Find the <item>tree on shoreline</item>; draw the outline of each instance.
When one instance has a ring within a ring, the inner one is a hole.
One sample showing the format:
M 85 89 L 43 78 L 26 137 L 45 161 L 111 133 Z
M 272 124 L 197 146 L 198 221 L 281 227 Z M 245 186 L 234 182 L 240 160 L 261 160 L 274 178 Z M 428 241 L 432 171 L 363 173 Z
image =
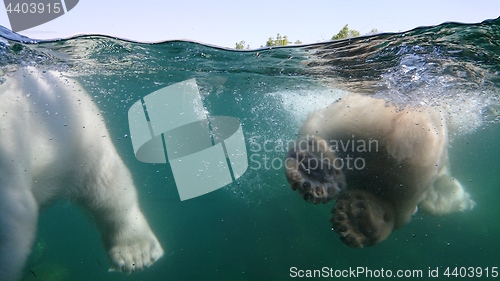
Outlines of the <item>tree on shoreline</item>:
M 235 48 L 236 49 L 240 50 L 245 49 L 250 49 L 250 45 L 246 45 L 246 48 L 245 46 L 246 42 L 244 41 L 239 41 L 241 42 L 237 42 Z
M 360 32 L 356 30 L 349 29 L 349 28 L 347 23 L 337 34 L 332 37 L 332 40 L 338 40 L 347 38 L 360 36 Z
M 285 46 L 291 44 L 295 44 L 297 45 L 302 44 L 302 40 L 297 40 L 291 43 L 286 35 L 282 37 L 279 32 L 276 37 L 277 38 L 270 37 L 265 44 L 265 47 Z M 354 37 L 360 36 L 360 32 L 356 30 L 350 29 L 349 28 L 347 23 L 337 34 L 332 37 L 332 40 L 337 40 Z M 245 41 L 241 41 L 236 43 L 235 49 L 241 50 L 244 49 L 250 49 L 250 45 L 246 45 Z M 367 34 L 374 34 L 378 33 L 378 30 L 374 28 Z
M 289 41 L 287 36 L 286 35 L 282 37 L 278 32 L 276 39 L 270 37 L 266 43 L 266 47 L 279 46 L 285 46 L 289 44 Z
M 292 43 L 289 41 L 288 36 L 282 36 L 278 33 L 276 37 L 277 38 L 270 37 L 264 46 L 269 47 L 282 46 L 286 46 L 290 44 L 302 44 L 302 41 L 298 40 L 297 40 Z M 250 45 L 246 45 L 246 41 L 240 41 L 235 44 L 235 49 L 239 50 L 246 49 L 250 49 Z M 261 45 L 261 47 L 265 47 L 263 46 Z

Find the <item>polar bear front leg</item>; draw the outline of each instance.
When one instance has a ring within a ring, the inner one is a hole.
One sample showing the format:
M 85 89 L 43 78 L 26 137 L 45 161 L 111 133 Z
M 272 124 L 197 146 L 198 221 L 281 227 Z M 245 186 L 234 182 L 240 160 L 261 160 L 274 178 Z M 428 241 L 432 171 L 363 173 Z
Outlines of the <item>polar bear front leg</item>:
M 38 215 L 38 206 L 30 190 L 30 183 L 15 178 L 17 174 L 9 173 L 5 166 L 0 163 L 0 280 L 17 280 L 21 278 L 23 267 L 29 255 L 36 231 Z
M 127 168 L 116 153 L 106 152 L 107 156 L 97 164 L 101 171 L 95 181 L 89 182 L 78 200 L 83 207 L 90 211 L 100 230 L 103 243 L 107 251 L 112 264 L 109 271 L 121 271 L 129 273 L 135 271 L 140 271 L 150 266 L 163 256 L 164 251 L 148 224 L 139 207 L 136 191 L 132 178 Z
M 19 101 L 6 98 L 5 92 L 0 92 L 0 127 L 0 280 L 17 280 L 21 278 L 24 265 L 29 255 L 35 237 L 37 226 L 39 206 L 32 189 L 33 184 L 31 164 L 31 157 L 26 129 L 26 121 L 22 116 L 23 109 L 18 106 Z
M 129 209 L 123 218 L 118 218 L 113 222 L 111 222 L 112 226 L 104 231 L 103 240 L 112 263 L 111 271 L 117 270 L 127 272 L 140 271 L 150 266 L 163 256 L 163 250 L 160 244 L 150 228 L 146 220 L 136 204 L 130 211 Z

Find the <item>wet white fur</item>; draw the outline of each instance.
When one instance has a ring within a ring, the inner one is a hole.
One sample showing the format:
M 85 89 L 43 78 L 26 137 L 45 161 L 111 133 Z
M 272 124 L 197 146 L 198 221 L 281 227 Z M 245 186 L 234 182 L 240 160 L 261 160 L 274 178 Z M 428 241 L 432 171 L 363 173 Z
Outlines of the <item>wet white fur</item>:
M 101 114 L 89 95 L 76 81 L 63 77 L 58 73 L 49 71 L 43 72 L 32 67 L 25 67 L 6 74 L 0 87 L 0 280 L 11 281 L 19 279 L 22 275 L 24 263 L 29 254 L 36 234 L 39 209 L 59 197 L 66 197 L 76 202 L 89 212 L 99 228 L 103 242 L 112 262 L 112 268 L 129 272 L 142 269 L 151 265 L 164 254 L 162 248 L 149 226 L 139 207 L 136 191 L 131 175 L 112 143 Z M 76 240 L 79 233 L 75 233 Z

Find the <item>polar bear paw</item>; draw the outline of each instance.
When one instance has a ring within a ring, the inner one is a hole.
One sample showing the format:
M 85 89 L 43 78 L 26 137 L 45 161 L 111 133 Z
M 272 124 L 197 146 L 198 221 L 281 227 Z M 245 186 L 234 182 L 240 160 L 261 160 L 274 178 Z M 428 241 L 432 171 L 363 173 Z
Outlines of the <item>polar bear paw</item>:
M 129 273 L 136 271 L 141 271 L 155 263 L 160 258 L 163 256 L 164 252 L 159 242 L 152 232 L 145 235 L 131 239 L 130 238 L 124 241 L 120 241 L 108 251 L 109 256 L 111 260 L 112 265 L 109 271 L 119 271 Z
M 293 190 L 297 190 L 305 200 L 311 200 L 313 203 L 328 202 L 339 192 L 347 187 L 343 172 L 339 169 L 335 167 L 335 157 L 331 148 L 324 139 L 315 136 L 298 139 L 289 150 L 285 161 L 286 175 L 288 181 Z
M 333 226 L 333 230 L 337 232 L 340 236 L 341 241 L 347 245 L 356 248 L 360 248 L 377 244 L 387 238 L 394 228 L 394 214 L 393 209 L 390 205 L 379 199 L 369 192 L 356 190 L 355 191 L 343 192 L 339 195 L 335 206 L 332 211 L 333 215 L 331 221 Z

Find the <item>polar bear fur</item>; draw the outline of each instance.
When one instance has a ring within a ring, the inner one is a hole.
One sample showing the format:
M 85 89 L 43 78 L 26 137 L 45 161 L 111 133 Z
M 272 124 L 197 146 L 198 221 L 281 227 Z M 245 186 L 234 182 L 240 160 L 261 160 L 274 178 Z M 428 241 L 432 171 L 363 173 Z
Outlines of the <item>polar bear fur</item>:
M 386 239 L 393 230 L 407 224 L 419 206 L 423 211 L 436 215 L 440 215 L 472 209 L 475 204 L 458 180 L 451 177 L 449 169 L 448 152 L 448 133 L 444 119 L 435 109 L 424 107 L 399 109 L 383 100 L 356 94 L 350 94 L 327 107 L 309 115 L 299 132 L 299 138 L 289 150 L 286 161 L 286 176 L 293 189 L 298 191 L 306 199 L 316 203 L 329 201 L 333 199 L 337 201 L 332 211 L 333 215 L 331 220 L 335 231 L 339 233 L 342 241 L 351 247 L 362 247 L 376 244 Z
M 16 280 L 20 278 L 24 264 L 29 254 L 36 234 L 38 214 L 40 209 L 61 196 L 76 202 L 89 212 L 100 230 L 103 243 L 111 260 L 113 269 L 129 272 L 140 270 L 151 265 L 163 255 L 163 249 L 148 224 L 139 207 L 136 190 L 130 173 L 113 145 L 99 110 L 84 89 L 75 81 L 52 71 L 44 71 L 31 67 L 21 67 L 15 71 L 5 74 L 0 88 L 0 280 Z

